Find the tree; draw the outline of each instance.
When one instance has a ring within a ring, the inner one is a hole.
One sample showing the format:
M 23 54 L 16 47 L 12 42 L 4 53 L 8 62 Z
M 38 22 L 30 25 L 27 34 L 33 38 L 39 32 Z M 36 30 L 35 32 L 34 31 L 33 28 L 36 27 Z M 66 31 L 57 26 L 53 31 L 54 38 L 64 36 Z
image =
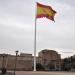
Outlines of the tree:
M 37 71 L 44 71 L 45 69 L 43 65 L 39 63 L 36 63 L 36 67 Z

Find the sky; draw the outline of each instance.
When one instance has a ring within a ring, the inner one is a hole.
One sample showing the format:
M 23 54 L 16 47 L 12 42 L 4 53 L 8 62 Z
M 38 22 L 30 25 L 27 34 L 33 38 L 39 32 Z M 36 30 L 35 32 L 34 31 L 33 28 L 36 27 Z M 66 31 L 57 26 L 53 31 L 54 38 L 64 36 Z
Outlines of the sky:
M 61 56 L 62 58 L 67 57 L 71 55 L 75 54 L 75 1 L 67 0 L 0 0 L 0 54 L 2 53 L 15 54 L 15 51 L 18 50 L 20 54 L 21 53 L 29 53 L 34 54 L 34 35 L 35 21 L 36 7 L 36 2 L 42 3 L 42 4 L 51 6 L 57 13 L 56 12 L 55 18 L 55 22 L 52 21 L 48 19 L 44 18 L 37 19 L 37 36 L 36 45 L 37 49 L 37 53 L 42 50 L 45 49 L 49 49 L 57 51 Z

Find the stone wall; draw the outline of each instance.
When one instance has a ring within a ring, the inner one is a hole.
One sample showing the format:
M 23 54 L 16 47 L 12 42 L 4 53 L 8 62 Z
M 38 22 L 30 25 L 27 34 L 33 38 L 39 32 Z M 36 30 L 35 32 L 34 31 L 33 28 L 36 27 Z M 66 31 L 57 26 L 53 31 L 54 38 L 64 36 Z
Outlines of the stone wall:
M 32 70 L 32 55 L 30 54 L 25 54 L 25 57 L 23 53 L 23 56 L 22 54 L 17 56 L 17 61 L 15 62 L 16 56 L 12 55 L 7 55 L 5 54 L 1 55 L 0 56 L 0 68 L 4 67 L 9 70 L 14 70 L 15 68 L 15 64 L 16 62 L 16 70 L 23 70 L 27 71 Z M 3 56 L 4 55 L 4 58 L 3 57 Z M 3 60 L 4 60 L 4 61 L 3 62 Z M 2 65 L 3 65 L 3 66 L 2 67 Z

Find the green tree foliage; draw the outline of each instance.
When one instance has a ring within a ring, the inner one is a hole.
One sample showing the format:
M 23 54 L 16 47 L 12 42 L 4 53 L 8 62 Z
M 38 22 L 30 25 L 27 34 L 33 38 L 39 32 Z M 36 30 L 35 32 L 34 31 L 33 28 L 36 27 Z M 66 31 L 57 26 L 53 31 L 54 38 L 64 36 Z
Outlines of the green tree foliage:
M 37 71 L 44 71 L 45 69 L 43 65 L 39 63 L 36 63 L 36 67 Z
M 63 63 L 64 62 L 62 66 L 62 70 L 68 71 L 72 69 L 75 69 L 75 58 L 71 56 L 72 57 L 70 57 L 63 59 Z

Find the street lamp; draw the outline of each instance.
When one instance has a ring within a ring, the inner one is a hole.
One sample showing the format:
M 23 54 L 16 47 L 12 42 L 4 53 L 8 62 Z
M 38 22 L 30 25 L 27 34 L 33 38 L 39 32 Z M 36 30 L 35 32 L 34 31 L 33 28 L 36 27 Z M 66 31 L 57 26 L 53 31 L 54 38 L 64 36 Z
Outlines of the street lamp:
M 6 58 L 7 54 L 2 54 L 3 59 L 2 62 L 2 66 L 1 73 L 4 75 L 5 75 L 6 71 L 5 64 L 5 56 Z
M 15 63 L 14 71 L 14 75 L 15 75 L 16 68 L 17 60 L 18 52 L 20 51 L 14 51 L 16 52 Z
M 4 68 L 4 60 L 5 54 L 2 54 L 3 59 L 2 60 L 2 68 Z
M 2 54 L 2 68 L 6 68 L 6 64 L 7 54 Z

